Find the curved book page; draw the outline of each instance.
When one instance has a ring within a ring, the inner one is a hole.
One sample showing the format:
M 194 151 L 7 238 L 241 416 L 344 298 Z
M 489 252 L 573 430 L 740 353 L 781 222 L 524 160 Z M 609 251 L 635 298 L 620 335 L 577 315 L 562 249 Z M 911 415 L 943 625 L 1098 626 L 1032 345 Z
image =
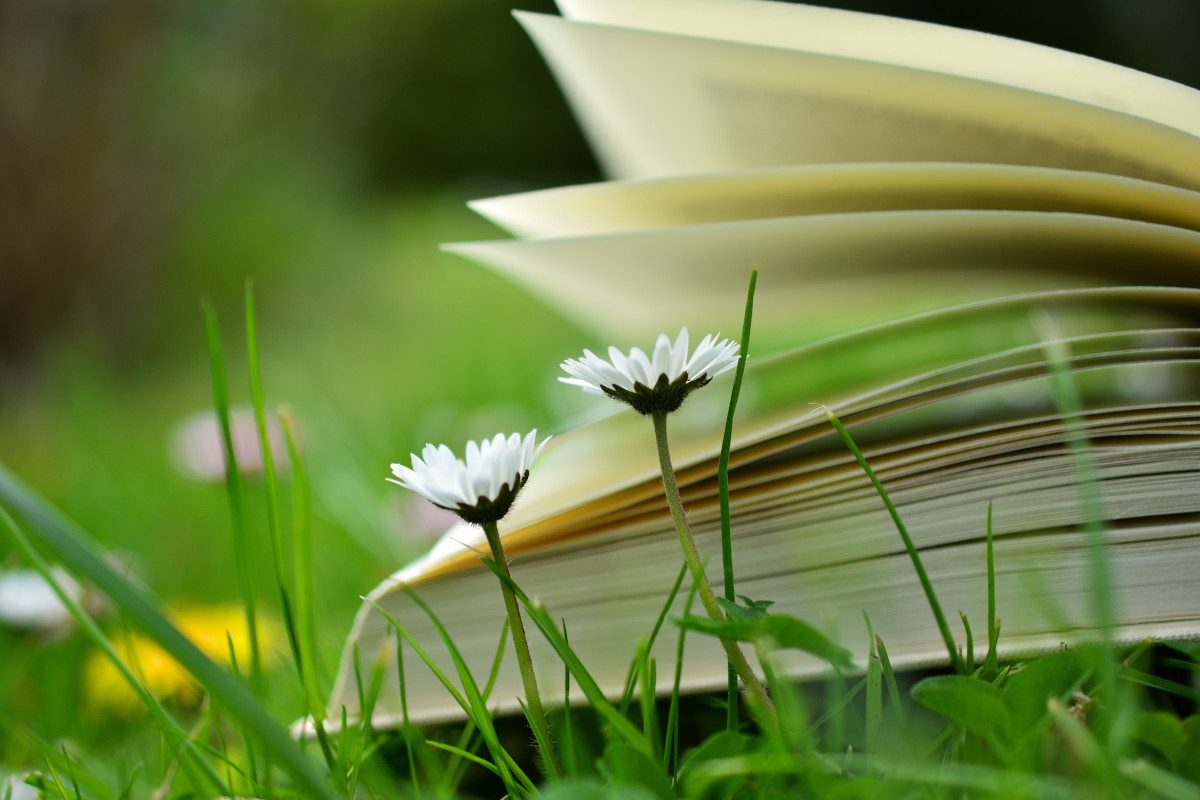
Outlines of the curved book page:
M 1090 636 L 1085 551 L 1077 483 L 1045 377 L 1046 357 L 1029 324 L 1032 312 L 1052 314 L 1070 349 L 1112 542 L 1121 637 L 1180 636 L 1200 633 L 1200 497 L 1193 489 L 1200 472 L 1200 329 L 1200 292 L 1180 289 L 1106 289 L 1034 294 L 951 309 L 838 337 L 750 364 L 735 433 L 731 479 L 738 590 L 820 626 L 863 659 L 868 645 L 860 614 L 866 609 L 898 666 L 943 662 L 939 637 L 907 558 L 877 496 L 811 401 L 826 401 L 841 415 L 875 465 L 911 529 L 943 604 L 981 622 L 985 597 L 983 535 L 987 503 L 994 500 L 1002 649 L 1009 654 Z M 575 649 L 606 692 L 619 695 L 637 640 L 649 631 L 679 568 L 678 545 L 658 486 L 650 425 L 632 413 L 619 413 L 555 438 L 503 528 L 516 581 L 567 623 Z M 477 677 L 487 672 L 504 618 L 494 579 L 471 550 L 479 536 L 460 525 L 426 558 L 400 572 L 372 593 L 445 666 L 449 659 L 433 628 L 399 586 L 414 587 L 438 612 Z M 728 376 L 723 376 L 672 417 L 672 434 L 681 483 L 701 552 L 719 552 L 719 526 L 714 475 Z M 386 622 L 366 605 L 357 616 L 329 713 L 333 721 L 358 709 L 350 655 L 356 645 L 367 664 L 384 645 Z M 457 718 L 449 697 L 410 653 L 406 660 L 408 706 L 414 721 Z M 715 688 L 725 683 L 724 657 L 714 641 L 689 636 L 683 671 L 685 689 Z M 520 684 L 515 665 L 506 658 L 491 703 L 502 710 L 516 710 Z M 399 695 L 393 666 L 376 709 L 376 725 L 398 723 Z M 676 632 L 668 626 L 656 646 L 662 690 L 669 690 Z M 555 654 L 535 635 L 533 652 L 541 673 L 562 676 Z M 798 654 L 786 666 L 796 676 L 821 674 L 824 665 Z M 552 699 L 562 682 L 545 683 Z
M 687 323 L 695 331 L 739 330 L 745 283 L 752 267 L 761 271 L 754 324 L 760 342 L 792 346 L 804 332 L 837 331 L 946 305 L 1036 289 L 1139 283 L 1188 286 L 1200 284 L 1200 233 L 1168 226 L 1080 214 L 990 211 L 905 211 L 794 217 L 709 224 L 607 235 L 449 245 L 445 248 L 499 271 L 595 329 L 622 337 L 643 337 Z
M 998 164 L 900 162 L 790 166 L 742 170 L 723 173 L 597 183 L 521 193 L 472 201 L 470 207 L 493 223 L 522 238 L 580 236 L 733 221 L 807 215 L 906 210 L 994 210 L 1064 212 L 1116 217 L 1200 230 L 1200 193 L 1161 184 L 1100 173 Z
M 518 18 L 533 38 L 557 78 L 602 163 L 613 177 L 634 178 L 779 165 L 880 161 L 952 161 L 1018 164 L 1076 169 L 1138 177 L 1189 188 L 1200 188 L 1200 139 L 1177 128 L 1088 103 L 957 75 L 837 56 L 573 21 L 551 16 L 517 12 Z
M 577 20 L 879 62 L 966 77 L 1034 91 L 1122 112 L 1200 135 L 1200 93 L 1191 87 L 1079 54 L 996 35 L 923 22 L 845 10 L 765 0 L 557 0 L 563 16 Z

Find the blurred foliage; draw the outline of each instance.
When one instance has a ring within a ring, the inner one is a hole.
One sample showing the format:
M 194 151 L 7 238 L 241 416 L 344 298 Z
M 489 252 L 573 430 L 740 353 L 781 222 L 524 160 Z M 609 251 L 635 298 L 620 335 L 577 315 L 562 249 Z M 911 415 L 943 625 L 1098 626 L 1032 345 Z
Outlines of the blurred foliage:
M 126 356 L 159 342 L 165 320 L 192 306 L 200 288 L 218 290 L 249 275 L 291 268 L 300 230 L 383 196 L 403 196 L 426 186 L 466 181 L 502 188 L 593 178 L 596 169 L 549 75 L 504 5 L 486 0 L 450 2 L 253 2 L 182 0 L 3 0 L 0 4 L 0 138 L 7 175 L 0 186 L 0 355 L 8 362 L 34 354 L 59 327 L 83 320 L 105 348 Z M 340 245 L 339 230 L 317 228 L 320 243 Z

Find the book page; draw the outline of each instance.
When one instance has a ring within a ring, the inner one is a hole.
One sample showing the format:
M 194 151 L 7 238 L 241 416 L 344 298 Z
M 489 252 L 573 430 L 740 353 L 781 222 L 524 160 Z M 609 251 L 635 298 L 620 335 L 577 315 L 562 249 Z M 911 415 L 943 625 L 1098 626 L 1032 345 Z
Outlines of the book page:
M 885 476 L 900 511 L 914 532 L 940 596 L 974 615 L 983 596 L 977 585 L 983 576 L 980 533 L 989 500 L 995 500 L 999 583 L 1009 648 L 1047 646 L 1044 635 L 1068 638 L 1088 622 L 1085 585 L 1074 573 L 1086 565 L 1082 537 L 1073 531 L 1083 520 L 1060 424 L 1050 439 L 1015 441 L 1010 454 L 999 457 L 962 447 L 956 460 L 943 457 L 936 469 L 890 470 Z M 793 498 L 774 504 L 736 493 L 733 508 L 740 589 L 751 597 L 775 599 L 780 610 L 807 618 L 862 657 L 867 643 L 858 626 L 864 608 L 887 639 L 894 640 L 903 664 L 934 663 L 942 657 L 915 578 L 882 506 L 861 474 L 820 504 Z M 1127 417 L 1127 444 L 1097 446 L 1094 459 L 1106 502 L 1121 511 L 1111 533 L 1123 631 L 1128 635 L 1152 627 L 1160 635 L 1197 630 L 1198 496 L 1184 489 L 1200 472 L 1200 428 L 1194 424 L 1176 440 L 1154 441 L 1144 414 Z M 658 512 L 588 532 L 584 537 L 554 542 L 513 555 L 518 581 L 569 626 L 578 652 L 606 692 L 619 693 L 630 651 L 643 632 L 628 620 L 644 619 L 649 627 L 672 582 L 679 559 L 665 507 Z M 472 568 L 419 584 L 420 594 L 435 606 L 474 670 L 486 670 L 504 614 L 498 604 L 478 604 L 495 580 L 475 559 Z M 373 595 L 438 659 L 446 659 L 433 628 L 407 597 L 384 586 Z M 414 669 L 409 682 L 410 713 L 421 720 L 453 715 L 453 708 L 431 677 Z M 685 662 L 684 685 L 693 689 L 716 685 L 725 673 L 720 651 L 701 644 Z M 365 606 L 352 639 L 365 655 L 377 651 L 386 626 L 375 610 Z M 697 508 L 691 523 L 702 552 L 718 548 L 719 523 L 711 505 Z M 1045 379 L 983 391 L 974 400 L 1004 407 L 1010 387 L 1049 396 Z M 507 663 L 497 685 L 496 701 L 505 709 L 520 688 L 515 669 Z M 379 706 L 383 724 L 396 709 L 395 681 L 388 681 Z M 346 668 L 333 701 L 354 708 L 355 696 Z M 555 669 L 555 658 L 543 641 L 534 639 L 534 656 L 543 669 Z M 812 675 L 824 670 L 820 663 L 806 659 L 789 667 L 794 675 Z M 932 411 L 953 420 L 952 400 Z M 1103 401 L 1085 390 L 1085 403 L 1094 408 Z M 1129 363 L 1109 368 L 1113 374 L 1138 367 Z M 1037 582 L 1048 575 L 1058 576 L 1051 587 Z M 1152 592 L 1152 599 L 1139 600 L 1138 592 Z M 1198 377 L 1193 356 L 1190 377 Z
M 1178 83 L 1082 55 L 1004 37 L 947 26 L 838 9 L 763 0 L 557 0 L 563 15 L 577 20 L 888 63 L 1008 85 L 1131 114 L 1200 136 L 1200 91 Z
M 774 167 L 710 174 L 588 184 L 476 200 L 468 204 L 474 211 L 521 238 L 576 236 L 764 218 L 873 211 L 927 210 L 1015 210 L 1082 213 L 1159 223 L 1200 230 L 1200 193 L 1151 182 L 1099 173 L 1011 165 L 907 162 Z
M 1200 273 L 1200 233 L 1173 227 L 1089 215 L 996 211 L 906 211 L 795 217 L 711 224 L 595 236 L 448 245 L 448 249 L 499 271 L 578 319 L 621 339 L 648 336 L 686 324 L 694 330 L 738 330 L 742 314 L 741 299 L 752 267 L 761 271 L 754 324 L 759 342 L 794 345 L 818 331 L 840 330 L 956 303 L 1039 289 L 1137 283 L 1194 286 Z
M 1028 295 L 956 308 L 852 333 L 750 364 L 736 430 L 731 478 L 739 589 L 821 626 L 861 656 L 867 642 L 855 626 L 867 605 L 878 630 L 895 644 L 896 665 L 935 663 L 941 658 L 935 628 L 925 619 L 919 588 L 878 498 L 807 400 L 890 394 L 906 386 L 951 385 L 974 373 L 991 381 L 907 407 L 895 406 L 878 419 L 847 417 L 917 538 L 940 595 L 974 615 L 982 596 L 975 585 L 982 577 L 979 535 L 988 500 L 997 500 L 995 522 L 1007 651 L 1052 646 L 1087 622 L 1086 604 L 1059 580 L 1049 592 L 1038 577 L 1071 575 L 1083 565 L 1076 527 L 1082 519 L 1061 425 L 1054 419 L 1043 359 L 1028 320 L 1031 309 L 1048 310 L 1068 338 L 1106 501 L 1123 510 L 1114 525 L 1116 580 L 1122 599 L 1121 636 L 1180 635 L 1197 631 L 1197 527 L 1174 523 L 1200 511 L 1192 486 L 1199 471 L 1200 407 L 1189 401 L 1200 378 L 1198 332 L 1171 324 L 1197 318 L 1200 291 L 1124 288 Z M 554 439 L 504 528 L 521 585 L 568 622 L 577 650 L 606 691 L 619 693 L 633 643 L 644 633 L 627 620 L 654 620 L 680 560 L 659 488 L 632 491 L 636 483 L 654 484 L 654 454 L 647 422 L 624 412 Z M 396 585 L 410 581 L 438 611 L 473 670 L 487 671 L 504 615 L 499 604 L 475 601 L 496 588 L 470 549 L 474 530 L 460 525 L 424 559 L 377 588 L 370 597 L 390 610 L 443 665 L 448 658 L 431 624 Z M 718 547 L 719 525 L 711 483 L 722 406 L 690 401 L 673 419 L 673 447 L 699 545 L 706 552 Z M 372 606 L 363 606 L 348 644 L 330 709 L 335 723 L 343 704 L 353 719 L 357 704 L 349 658 L 354 646 L 369 659 L 385 645 L 386 624 Z M 457 709 L 428 673 L 418 665 L 408 673 L 410 715 L 421 721 L 455 718 Z M 719 648 L 689 648 L 683 686 L 695 689 L 718 685 L 726 674 Z M 514 709 L 519 677 L 510 662 L 501 671 L 495 696 L 500 709 Z M 376 712 L 377 725 L 395 724 L 398 710 L 395 675 L 389 675 Z M 807 445 L 753 451 L 754 443 L 808 427 Z M 541 669 L 559 669 L 551 651 L 535 636 L 533 654 Z M 787 666 L 793 675 L 817 675 L 823 665 L 805 658 Z M 723 376 L 706 395 L 723 401 L 730 376 Z M 1041 365 L 1034 374 L 998 371 L 1024 362 Z M 1156 375 L 1180 375 L 1165 384 Z
M 796 430 L 830 432 L 823 416 L 809 404 L 822 401 L 847 412 L 857 412 L 869 398 L 888 400 L 974 376 L 997 375 L 999 380 L 1013 380 L 997 372 L 997 367 L 1031 363 L 1044 371 L 1044 354 L 1028 320 L 1034 308 L 1051 313 L 1078 356 L 1109 351 L 1133 352 L 1177 338 L 1168 327 L 1162 334 L 1150 333 L 1177 318 L 1194 319 L 1200 312 L 1200 293 L 1192 289 L 1118 289 L 1031 294 L 963 306 L 886 324 L 752 361 L 746 372 L 733 443 L 733 465 L 795 446 Z M 517 554 L 575 526 L 589 530 L 606 515 L 662 492 L 657 482 L 658 467 L 645 420 L 627 410 L 554 437 L 541 457 L 538 481 L 530 481 L 506 523 L 506 549 Z M 672 418 L 674 460 L 682 487 L 711 476 L 721 434 L 720 425 L 732 375 L 723 376 L 693 398 Z M 461 524 L 444 537 L 427 556 L 396 574 L 393 581 L 419 581 L 474 563 L 468 548 L 484 542 L 477 528 Z M 1170 395 L 1174 387 L 1143 379 L 1137 385 Z M 783 447 L 766 442 L 789 436 Z M 1019 403 L 1010 412 L 1025 413 Z
M 579 22 L 544 15 L 517 13 L 551 67 L 605 168 L 615 177 L 634 178 L 768 166 L 873 161 L 956 161 L 1050 166 L 1139 177 L 1188 188 L 1200 188 L 1200 139 L 1171 127 L 1093 105 L 970 78 L 848 58 Z

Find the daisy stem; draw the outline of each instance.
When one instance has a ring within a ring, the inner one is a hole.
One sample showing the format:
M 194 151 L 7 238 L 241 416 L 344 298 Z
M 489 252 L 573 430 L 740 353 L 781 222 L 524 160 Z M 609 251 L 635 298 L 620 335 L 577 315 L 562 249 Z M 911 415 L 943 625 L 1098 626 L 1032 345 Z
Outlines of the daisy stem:
M 544 743 L 548 752 L 543 754 L 543 761 L 553 772 L 553 778 L 561 778 L 562 774 L 557 755 L 554 748 L 546 715 L 541 701 L 525 629 L 516 598 L 512 591 L 502 581 L 501 590 L 509 619 L 513 642 L 525 691 L 525 698 L 533 724 L 539 729 L 537 739 Z M 506 576 L 511 578 L 496 522 L 487 522 L 482 525 L 495 561 Z
M 726 618 L 719 605 L 711 585 L 706 575 L 683 509 L 669 450 L 667 435 L 667 415 L 663 413 L 652 414 L 665 493 L 672 515 L 686 562 L 703 605 L 710 618 L 723 622 Z M 744 685 L 752 705 L 768 720 L 775 720 L 774 706 L 737 642 L 732 640 L 720 639 L 729 661 Z

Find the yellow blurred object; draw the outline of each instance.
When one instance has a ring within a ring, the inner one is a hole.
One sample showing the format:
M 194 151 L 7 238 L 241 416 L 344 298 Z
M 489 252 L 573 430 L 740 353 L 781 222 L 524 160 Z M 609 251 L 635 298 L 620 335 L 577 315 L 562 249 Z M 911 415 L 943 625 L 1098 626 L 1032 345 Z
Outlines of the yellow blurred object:
M 250 662 L 250 639 L 244 609 L 234 603 L 209 606 L 178 606 L 168 610 L 168 615 L 182 633 L 210 658 L 222 664 L 230 664 L 230 641 L 235 651 L 242 669 Z M 188 672 L 157 644 L 140 634 L 124 632 L 111 636 L 115 651 L 156 698 L 188 706 L 198 705 L 201 695 L 200 688 Z M 83 678 L 87 706 L 91 711 L 129 716 L 143 708 L 141 700 L 104 653 L 95 650 L 84 663 Z M 259 618 L 258 622 L 259 646 L 264 660 L 272 654 L 271 642 L 276 639 L 276 626 Z

